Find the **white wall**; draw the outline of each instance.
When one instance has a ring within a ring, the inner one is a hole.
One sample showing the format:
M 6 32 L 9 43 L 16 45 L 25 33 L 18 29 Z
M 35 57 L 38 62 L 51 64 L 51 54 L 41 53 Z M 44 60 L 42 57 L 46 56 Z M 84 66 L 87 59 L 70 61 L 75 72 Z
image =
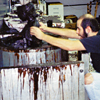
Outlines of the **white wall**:
M 64 7 L 64 15 L 76 15 L 78 17 L 82 15 L 87 13 L 87 6 L 85 5 L 81 6 L 72 6 Z M 91 10 L 91 14 L 94 15 L 95 11 L 95 5 L 93 5 Z M 100 14 L 100 6 L 98 6 L 97 14 L 97 18 Z
M 86 13 L 87 13 L 87 5 L 83 5 L 79 6 L 64 6 L 64 15 L 76 15 L 78 17 Z M 84 4 L 91 3 L 89 2 L 93 0 L 45 0 L 48 2 L 60 2 L 64 5 L 69 5 L 80 4 Z M 95 5 L 92 5 L 92 9 L 91 14 L 94 15 L 95 9 Z M 97 14 L 97 18 L 100 14 L 100 4 L 98 7 Z

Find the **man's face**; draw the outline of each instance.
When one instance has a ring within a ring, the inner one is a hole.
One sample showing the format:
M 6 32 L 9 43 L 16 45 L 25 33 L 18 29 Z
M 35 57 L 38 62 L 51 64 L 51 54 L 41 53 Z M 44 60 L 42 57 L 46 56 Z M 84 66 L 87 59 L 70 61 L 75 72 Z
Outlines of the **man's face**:
M 85 36 L 86 38 L 85 33 L 81 25 L 82 19 L 79 19 L 77 22 L 77 33 L 80 37 L 81 35 L 81 38 L 85 38 Z

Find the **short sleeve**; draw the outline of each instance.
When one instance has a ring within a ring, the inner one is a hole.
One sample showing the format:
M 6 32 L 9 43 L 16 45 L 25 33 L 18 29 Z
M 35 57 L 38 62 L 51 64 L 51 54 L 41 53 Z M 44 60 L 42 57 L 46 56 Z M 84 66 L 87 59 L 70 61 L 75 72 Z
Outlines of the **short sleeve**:
M 96 53 L 100 53 L 100 35 L 95 35 L 97 36 L 93 36 L 82 39 L 80 41 L 84 46 L 85 47 L 87 52 Z

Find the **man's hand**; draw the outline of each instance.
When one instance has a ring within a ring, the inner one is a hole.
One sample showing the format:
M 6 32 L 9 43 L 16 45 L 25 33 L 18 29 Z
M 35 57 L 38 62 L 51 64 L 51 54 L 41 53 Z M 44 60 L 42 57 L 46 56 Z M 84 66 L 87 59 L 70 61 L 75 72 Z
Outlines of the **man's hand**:
M 46 32 L 46 31 L 48 27 L 41 22 L 39 22 L 40 27 L 39 27 L 42 32 Z
M 33 35 L 39 39 L 42 40 L 44 36 L 44 33 L 37 27 L 33 26 L 31 27 L 30 28 L 30 34 Z

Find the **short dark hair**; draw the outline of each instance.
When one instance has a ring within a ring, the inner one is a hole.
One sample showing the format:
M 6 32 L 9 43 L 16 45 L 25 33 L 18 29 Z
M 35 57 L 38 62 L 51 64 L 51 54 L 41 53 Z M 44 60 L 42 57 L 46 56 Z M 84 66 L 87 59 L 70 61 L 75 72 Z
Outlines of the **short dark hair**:
M 85 31 L 85 28 L 88 26 L 90 26 L 93 32 L 96 32 L 100 30 L 100 27 L 98 21 L 94 18 L 84 18 L 82 21 L 81 25 Z

